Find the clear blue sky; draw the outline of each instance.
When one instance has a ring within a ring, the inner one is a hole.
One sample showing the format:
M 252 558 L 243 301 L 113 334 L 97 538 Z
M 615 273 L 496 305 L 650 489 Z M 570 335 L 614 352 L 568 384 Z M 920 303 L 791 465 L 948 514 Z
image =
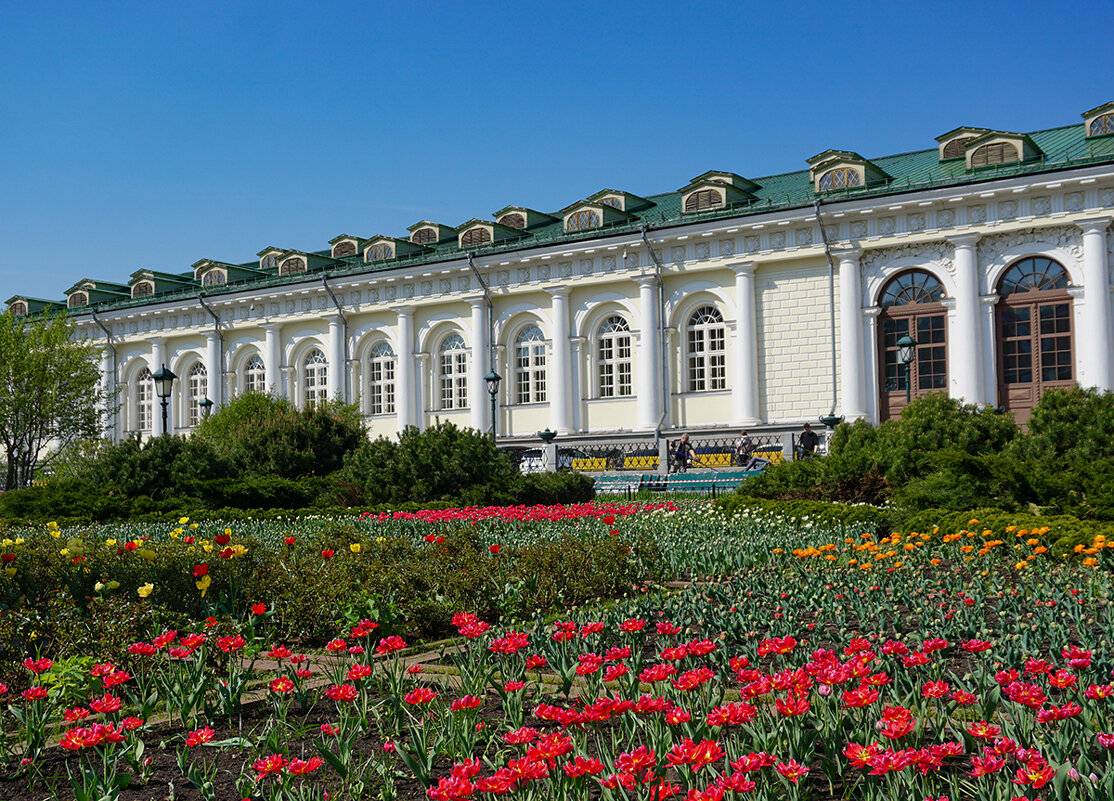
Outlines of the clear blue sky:
M 832 147 L 873 157 L 934 146 L 933 137 L 961 124 L 1025 131 L 1080 122 L 1080 112 L 1114 98 L 1110 47 L 1114 7 L 1107 2 L 873 3 L 588 2 L 532 3 L 285 2 L 73 3 L 1 1 L 0 6 L 0 301 L 14 294 L 54 298 L 83 276 L 125 283 L 136 268 L 184 271 L 200 257 L 245 262 L 266 245 L 319 250 L 338 233 L 405 235 L 405 226 L 424 218 L 455 225 L 512 204 L 554 211 L 607 186 L 643 194 L 674 190 L 709 168 L 755 177 L 804 168 L 806 158 Z

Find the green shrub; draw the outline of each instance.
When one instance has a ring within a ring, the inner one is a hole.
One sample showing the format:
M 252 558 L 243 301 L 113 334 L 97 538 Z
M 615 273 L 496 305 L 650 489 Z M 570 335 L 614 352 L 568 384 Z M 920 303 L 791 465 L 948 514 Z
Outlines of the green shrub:
M 1018 442 L 1018 449 L 1023 457 L 1063 467 L 1114 459 L 1114 392 L 1075 388 L 1051 388 L 1042 394 L 1028 422 L 1028 434 Z
M 318 403 L 304 410 L 297 410 L 288 400 L 258 393 L 247 393 L 238 397 L 207 418 L 198 426 L 193 438 L 208 445 L 242 475 L 269 475 L 290 479 L 313 475 L 325 476 L 340 468 L 346 455 L 366 440 L 358 407 L 334 402 Z
M 594 479 L 581 473 L 568 472 L 534 473 L 521 476 L 516 491 L 516 502 L 525 505 L 545 505 L 583 503 L 591 501 L 595 496 Z

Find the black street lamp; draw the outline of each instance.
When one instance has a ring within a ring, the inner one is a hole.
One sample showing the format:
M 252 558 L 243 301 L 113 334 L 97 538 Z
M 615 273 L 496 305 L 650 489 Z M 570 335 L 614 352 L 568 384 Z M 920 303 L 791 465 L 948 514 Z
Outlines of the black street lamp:
M 163 364 L 160 369 L 151 376 L 155 386 L 155 391 L 161 402 L 162 412 L 162 432 L 165 436 L 168 430 L 168 402 L 172 389 L 172 383 L 178 377 Z
M 913 338 L 906 334 L 898 340 L 896 344 L 899 350 L 898 354 L 899 360 L 904 366 L 905 370 L 906 396 L 906 404 L 908 405 L 911 400 L 911 363 L 914 361 L 916 342 Z
M 198 403 L 203 418 L 207 418 L 210 414 L 215 403 L 210 399 L 205 397 Z
M 496 424 L 497 398 L 499 387 L 502 377 L 493 369 L 485 376 L 491 403 L 491 433 L 492 441 L 495 442 L 496 438 Z

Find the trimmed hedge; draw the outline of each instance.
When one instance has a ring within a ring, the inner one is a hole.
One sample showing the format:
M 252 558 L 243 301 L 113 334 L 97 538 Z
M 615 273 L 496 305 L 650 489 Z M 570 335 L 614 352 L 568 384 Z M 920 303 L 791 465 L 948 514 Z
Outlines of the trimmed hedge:
M 728 515 L 744 513 L 758 513 L 774 515 L 798 521 L 807 519 L 825 526 L 848 527 L 870 530 L 879 535 L 888 533 L 887 515 L 884 509 L 864 504 L 854 505 L 805 500 L 782 501 L 753 498 L 737 495 L 729 495 L 715 501 L 715 506 Z
M 984 531 L 988 529 L 1000 534 L 1009 526 L 1030 530 L 1048 527 L 1051 537 L 1049 552 L 1058 559 L 1070 556 L 1077 545 L 1090 546 L 1096 535 L 1102 535 L 1114 542 L 1114 522 L 1081 519 L 1070 515 L 1040 515 L 1029 512 L 1009 511 L 996 508 L 982 508 L 958 512 L 939 509 L 930 509 L 922 511 L 905 522 L 900 531 L 905 534 L 913 532 L 928 533 L 937 528 L 942 534 L 970 530 Z

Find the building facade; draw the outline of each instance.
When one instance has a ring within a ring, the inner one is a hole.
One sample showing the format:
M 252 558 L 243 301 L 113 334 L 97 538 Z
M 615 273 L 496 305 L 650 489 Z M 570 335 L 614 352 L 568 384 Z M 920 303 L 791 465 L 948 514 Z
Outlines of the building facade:
M 1114 102 L 1083 113 L 1083 123 L 1026 134 L 964 127 L 944 134 L 928 149 L 873 160 L 835 149 L 811 158 L 802 172 L 750 179 L 728 172 L 707 172 L 676 191 L 644 197 L 608 188 L 553 213 L 512 206 L 455 227 L 423 220 L 396 236 L 339 235 L 317 252 L 268 247 L 246 264 L 203 259 L 182 273 L 138 269 L 125 284 L 86 278 L 67 290 L 64 304 L 16 296 L 7 303 L 17 315 L 65 307 L 81 338 L 103 342 L 103 379 L 120 399 L 108 422 L 113 437 L 162 433 L 161 415 L 149 376 L 164 364 L 178 376 L 170 402 L 169 431 L 186 432 L 199 422 L 206 397 L 217 407 L 246 390 L 272 391 L 302 406 L 333 397 L 359 403 L 373 436 L 445 420 L 487 431 L 493 422 L 485 375 L 501 374 L 495 424 L 501 438 L 522 438 L 547 427 L 567 437 L 620 436 L 662 431 L 796 427 L 825 413 L 880 422 L 899 413 L 907 398 L 941 390 L 971 403 L 1003 407 L 1023 422 L 1044 389 L 1075 384 L 1114 389 L 1110 221 L 1114 215 Z M 915 341 L 907 370 L 898 342 Z

